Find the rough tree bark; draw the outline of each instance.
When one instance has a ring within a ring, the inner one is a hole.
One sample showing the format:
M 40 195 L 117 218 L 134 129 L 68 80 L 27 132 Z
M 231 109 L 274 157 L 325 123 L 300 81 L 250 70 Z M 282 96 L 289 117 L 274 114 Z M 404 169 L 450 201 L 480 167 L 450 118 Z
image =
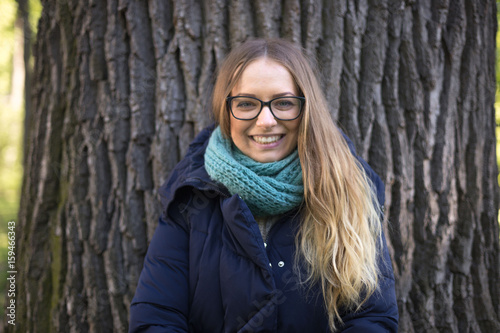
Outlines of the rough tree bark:
M 230 48 L 250 37 L 282 37 L 302 45 L 312 57 L 316 56 L 332 115 L 355 142 L 358 150 L 384 179 L 387 187 L 386 228 L 396 276 L 401 332 L 500 332 L 500 277 L 497 176 L 494 125 L 496 7 L 494 0 L 414 1 L 378 0 L 283 0 L 279 1 L 221 0 L 107 0 L 46 0 L 39 27 L 32 92 L 32 111 L 18 232 L 17 326 L 6 325 L 9 332 L 123 332 L 127 330 L 128 308 L 133 296 L 147 246 L 156 226 L 159 210 L 156 191 L 185 152 L 192 137 L 211 121 L 207 105 L 214 72 Z

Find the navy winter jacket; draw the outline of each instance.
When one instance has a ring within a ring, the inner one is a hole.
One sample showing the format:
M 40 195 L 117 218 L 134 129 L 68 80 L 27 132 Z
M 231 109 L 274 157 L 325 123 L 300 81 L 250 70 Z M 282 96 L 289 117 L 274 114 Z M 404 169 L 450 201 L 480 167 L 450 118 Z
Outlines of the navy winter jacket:
M 318 287 L 307 288 L 299 284 L 293 269 L 295 245 L 295 237 L 300 221 L 298 211 L 289 212 L 273 225 L 266 240 L 263 240 L 257 224 L 246 204 L 238 195 L 231 196 L 224 187 L 210 179 L 204 167 L 204 154 L 213 126 L 201 132 L 191 145 L 186 157 L 177 165 L 169 179 L 160 190 L 163 212 L 145 258 L 144 265 L 130 310 L 130 332 L 204 332 L 208 333 L 229 332 L 330 332 L 321 293 Z M 384 238 L 383 252 L 379 257 L 381 272 L 379 291 L 370 297 L 358 313 L 347 312 L 343 314 L 342 332 L 397 332 L 398 314 L 394 286 L 394 279 L 390 260 Z M 383 205 L 384 187 L 379 178 L 366 163 L 360 159 L 367 173 L 377 187 L 379 202 Z

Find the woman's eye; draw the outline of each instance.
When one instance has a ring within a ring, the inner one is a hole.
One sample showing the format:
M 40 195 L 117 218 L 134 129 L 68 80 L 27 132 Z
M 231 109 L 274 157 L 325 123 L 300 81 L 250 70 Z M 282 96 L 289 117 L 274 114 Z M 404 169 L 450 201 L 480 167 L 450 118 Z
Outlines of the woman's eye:
M 276 101 L 273 104 L 274 107 L 279 109 L 281 110 L 285 110 L 293 108 L 295 105 L 295 104 L 292 100 L 288 100 L 284 99 L 286 100 L 280 100 Z
M 255 102 L 246 100 L 248 101 L 238 101 L 236 105 L 237 108 L 246 109 L 255 108 L 257 104 Z

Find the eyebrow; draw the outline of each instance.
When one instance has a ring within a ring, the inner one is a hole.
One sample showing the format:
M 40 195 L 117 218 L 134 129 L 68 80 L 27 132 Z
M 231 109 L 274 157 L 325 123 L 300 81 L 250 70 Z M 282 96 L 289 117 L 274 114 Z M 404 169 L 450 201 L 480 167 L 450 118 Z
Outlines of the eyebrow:
M 272 99 L 273 98 L 281 97 L 289 95 L 291 96 L 295 96 L 296 95 L 290 92 L 282 92 L 284 93 L 280 93 L 272 95 Z M 240 92 L 239 94 L 235 95 L 236 96 L 241 96 L 258 97 L 255 94 L 245 93 Z

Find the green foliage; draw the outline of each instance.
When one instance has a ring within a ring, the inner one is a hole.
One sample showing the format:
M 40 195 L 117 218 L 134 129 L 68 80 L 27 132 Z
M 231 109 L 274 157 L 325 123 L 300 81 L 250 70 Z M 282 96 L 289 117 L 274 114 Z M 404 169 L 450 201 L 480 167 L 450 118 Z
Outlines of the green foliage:
M 41 15 L 42 9 L 42 5 L 40 1 L 41 0 L 29 0 L 29 20 L 33 36 L 36 36 L 37 28 L 38 21 Z
M 17 5 L 15 1 L 11 0 L 12 1 L 4 1 L 0 2 L 0 51 L 0 96 L 9 94 L 11 90 L 11 84 L 12 66 L 14 45 L 15 39 L 14 37 L 16 32 L 15 25 L 16 19 Z

